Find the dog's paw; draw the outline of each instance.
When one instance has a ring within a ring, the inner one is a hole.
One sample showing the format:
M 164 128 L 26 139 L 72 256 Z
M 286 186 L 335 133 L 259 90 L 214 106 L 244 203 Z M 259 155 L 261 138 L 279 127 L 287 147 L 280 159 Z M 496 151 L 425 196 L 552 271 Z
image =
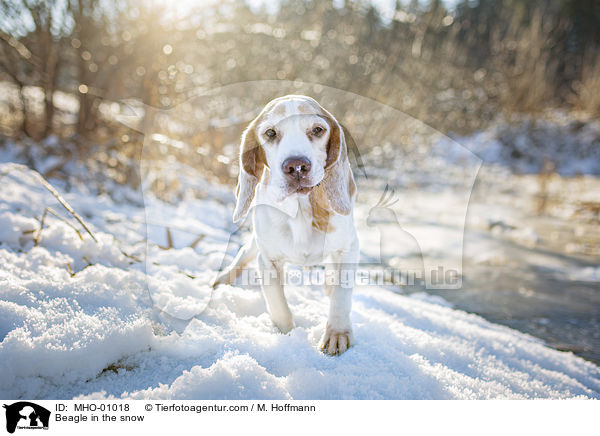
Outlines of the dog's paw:
M 288 333 L 295 328 L 295 324 L 291 318 L 283 318 L 285 319 L 276 320 L 272 319 L 273 324 L 276 326 L 281 333 L 286 334 Z
M 351 329 L 338 330 L 331 328 L 328 324 L 318 346 L 325 353 L 333 356 L 343 354 L 351 345 L 352 347 L 354 341 Z

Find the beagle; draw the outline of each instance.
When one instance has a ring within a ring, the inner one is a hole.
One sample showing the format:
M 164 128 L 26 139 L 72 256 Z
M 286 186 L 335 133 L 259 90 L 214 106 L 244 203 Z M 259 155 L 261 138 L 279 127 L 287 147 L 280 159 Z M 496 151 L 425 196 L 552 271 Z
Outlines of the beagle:
M 353 216 L 356 187 L 348 157 L 347 147 L 342 127 L 334 117 L 311 97 L 297 95 L 289 95 L 272 100 L 249 125 L 242 135 L 240 153 L 240 169 L 237 188 L 237 200 L 233 214 L 233 221 L 239 223 L 251 212 L 253 227 L 252 240 L 242 247 L 230 266 L 220 272 L 213 284 L 232 283 L 243 267 L 258 254 L 258 264 L 262 290 L 271 319 L 281 332 L 286 333 L 295 327 L 285 296 L 282 279 L 286 263 L 309 266 L 325 263 L 327 282 L 324 288 L 331 301 L 326 327 L 320 342 L 320 349 L 331 355 L 341 354 L 353 344 L 352 326 L 350 319 L 352 290 L 359 253 L 359 244 Z M 343 277 L 351 277 L 351 283 L 343 283 Z

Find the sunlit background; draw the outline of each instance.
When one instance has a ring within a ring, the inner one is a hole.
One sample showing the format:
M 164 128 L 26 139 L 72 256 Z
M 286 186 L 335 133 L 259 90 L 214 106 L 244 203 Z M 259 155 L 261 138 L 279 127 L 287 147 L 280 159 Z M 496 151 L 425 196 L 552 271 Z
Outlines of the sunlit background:
M 265 103 L 283 92 L 309 93 L 333 111 L 356 137 L 362 160 L 352 159 L 363 187 L 361 201 L 375 203 L 384 185 L 389 183 L 406 201 L 400 219 L 419 224 L 426 234 L 445 217 L 441 209 L 453 207 L 451 175 L 444 186 L 432 183 L 433 178 L 451 173 L 424 163 L 431 149 L 444 146 L 443 138 L 452 138 L 485 161 L 471 196 L 465 244 L 464 288 L 460 291 L 435 291 L 456 306 L 539 337 L 560 350 L 570 350 L 592 360 L 600 361 L 600 76 L 600 3 L 593 0 L 455 0 L 361 0 L 144 1 L 140 0 L 0 0 L 0 149 L 4 160 L 21 161 L 66 190 L 83 185 L 88 192 L 111 195 L 116 201 L 132 201 L 118 186 L 140 193 L 139 163 L 145 146 L 155 144 L 155 162 L 184 163 L 199 173 L 204 180 L 225 185 L 223 192 L 231 192 L 236 177 L 238 139 L 243 128 Z M 355 94 L 404 114 L 401 122 L 381 119 L 384 109 L 361 112 L 349 101 L 323 101 L 329 88 Z M 175 202 L 190 194 L 178 181 L 160 177 L 149 186 L 162 201 Z M 418 189 L 429 194 L 427 208 L 409 210 L 405 207 Z M 210 194 L 196 186 L 191 191 L 200 199 Z M 373 189 L 373 199 L 363 194 Z M 278 84 L 266 87 L 266 79 Z
M 599 7 L 593 0 L 505 1 L 296 1 L 254 0 L 250 3 L 221 1 L 194 2 L 83 0 L 5 0 L 0 5 L 1 57 L 3 88 L 1 124 L 4 135 L 24 134 L 38 140 L 52 133 L 62 136 L 75 134 L 99 141 L 112 121 L 103 114 L 103 104 L 133 96 L 149 106 L 171 108 L 200 90 L 249 80 L 282 79 L 324 84 L 363 95 L 393 106 L 445 133 L 468 133 L 488 125 L 500 115 L 541 112 L 551 107 L 582 111 L 596 117 L 600 109 L 598 45 L 600 40 Z

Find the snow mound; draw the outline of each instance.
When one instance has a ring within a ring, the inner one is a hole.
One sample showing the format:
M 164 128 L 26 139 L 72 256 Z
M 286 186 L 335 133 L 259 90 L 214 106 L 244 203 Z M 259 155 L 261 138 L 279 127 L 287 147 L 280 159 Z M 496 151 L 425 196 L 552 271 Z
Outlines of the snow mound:
M 52 200 L 22 169 L 13 173 L 8 165 L 0 164 L 0 174 L 5 174 L 0 185 L 0 299 L 0 395 L 4 398 L 64 399 L 68 398 L 201 399 L 391 399 L 551 398 L 600 398 L 600 368 L 578 357 L 546 347 L 540 340 L 486 321 L 480 317 L 453 309 L 443 300 L 418 293 L 413 297 L 396 294 L 383 287 L 366 286 L 355 289 L 353 314 L 356 345 L 335 359 L 321 353 L 316 347 L 327 317 L 328 299 L 319 287 L 291 287 L 286 290 L 297 327 L 285 336 L 277 332 L 270 321 L 259 289 L 223 285 L 212 292 L 202 312 L 186 311 L 186 288 L 172 289 L 173 277 L 198 277 L 214 273 L 212 263 L 194 266 L 219 248 L 218 241 L 207 237 L 194 247 L 178 246 L 156 254 L 169 274 L 151 276 L 156 294 L 151 294 L 143 264 L 122 255 L 134 253 L 140 240 L 144 240 L 143 210 L 75 191 L 65 196 L 75 209 L 85 216 L 100 242 L 95 243 L 85 234 L 81 240 L 70 226 L 59 220 L 49 220 L 37 247 L 30 235 L 38 229 L 41 212 Z M 208 225 L 201 215 L 178 216 L 191 228 Z M 175 307 L 175 314 L 159 310 L 160 307 Z M 207 207 L 208 200 L 197 200 L 199 208 Z M 175 267 L 186 274 L 169 270 Z

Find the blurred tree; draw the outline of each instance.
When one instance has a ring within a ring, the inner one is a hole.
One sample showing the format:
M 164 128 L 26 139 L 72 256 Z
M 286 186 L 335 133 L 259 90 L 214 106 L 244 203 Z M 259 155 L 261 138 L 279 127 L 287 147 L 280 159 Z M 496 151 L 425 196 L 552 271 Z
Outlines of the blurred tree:
M 160 0 L 5 0 L 0 2 L 0 70 L 16 85 L 23 114 L 20 129 L 32 133 L 31 115 L 35 106 L 28 101 L 29 84 L 44 90 L 44 134 L 50 133 L 54 119 L 53 95 L 58 88 L 77 97 L 79 106 L 75 124 L 64 131 L 74 130 L 84 137 L 94 139 L 111 120 L 102 118 L 104 104 L 124 98 L 136 98 L 146 105 L 162 110 L 180 104 L 196 91 L 244 81 L 270 79 L 317 83 L 365 95 L 402 110 L 443 131 L 467 131 L 481 127 L 503 109 L 508 112 L 540 110 L 549 106 L 574 104 L 594 108 L 596 99 L 581 100 L 581 93 L 597 94 L 595 58 L 600 42 L 600 6 L 593 0 L 543 0 L 537 3 L 524 0 L 460 0 L 452 10 L 443 0 L 396 2 L 385 13 L 373 2 L 361 0 L 281 0 L 272 8 L 256 8 L 245 2 L 227 0 L 186 8 Z M 149 112 L 145 124 L 155 124 Z M 268 100 L 276 95 L 251 96 Z
M 78 95 L 79 105 L 76 128 L 76 132 L 85 138 L 98 127 L 100 105 L 102 101 L 111 97 L 111 92 L 120 87 L 123 75 L 131 73 L 131 59 L 126 54 L 126 48 L 132 37 L 129 18 L 135 8 L 133 2 L 127 1 L 112 2 L 97 0 L 69 0 L 68 9 L 73 21 L 73 28 L 70 35 L 71 63 L 73 74 L 74 88 Z
M 1 63 L 2 68 L 17 85 L 22 105 L 23 121 L 22 132 L 32 136 L 42 137 L 46 136 L 52 131 L 55 111 L 54 102 L 54 95 L 57 88 L 57 83 L 63 58 L 61 48 L 67 29 L 66 23 L 67 17 L 64 1 L 59 0 L 12 0 L 0 2 L 0 30 L 2 53 L 8 56 L 2 56 Z M 44 114 L 42 128 L 32 129 L 28 126 L 29 120 L 26 99 L 23 92 L 24 85 L 33 85 L 40 86 L 43 92 Z

